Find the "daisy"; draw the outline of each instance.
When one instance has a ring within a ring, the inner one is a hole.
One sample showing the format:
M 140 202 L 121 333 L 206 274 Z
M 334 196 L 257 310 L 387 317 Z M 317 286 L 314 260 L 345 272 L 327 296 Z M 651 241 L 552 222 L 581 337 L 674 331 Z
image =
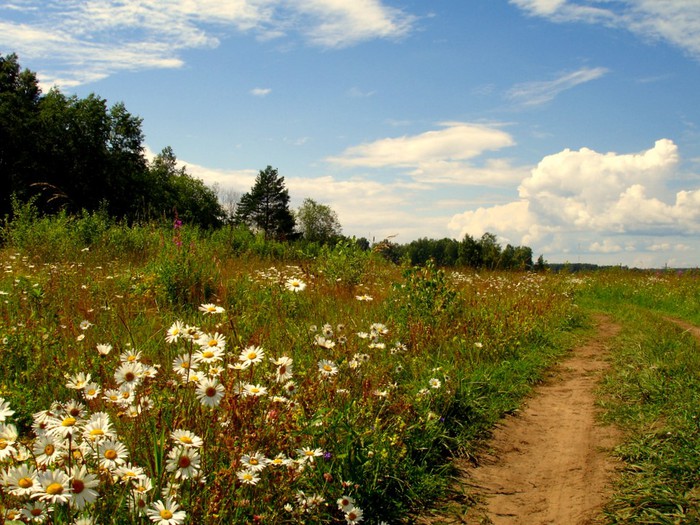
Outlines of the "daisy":
M 359 301 L 365 301 L 370 302 L 368 301 L 373 301 L 373 297 L 366 294 L 362 294 L 364 295 L 359 295 L 354 298 Z
M 83 509 L 87 504 L 94 503 L 98 496 L 96 489 L 100 482 L 98 477 L 88 472 L 85 465 L 74 466 L 70 471 L 70 484 L 72 497 L 70 505 L 78 509 Z
M 78 401 L 72 400 L 65 403 L 63 408 L 66 414 L 75 418 L 82 419 L 85 417 L 86 412 L 86 408 L 84 404 Z
M 239 356 L 240 361 L 249 365 L 261 362 L 265 354 L 264 350 L 258 346 L 249 346 L 243 350 Z
M 65 386 L 70 389 L 79 390 L 83 389 L 90 381 L 91 375 L 88 373 L 79 372 L 71 376 L 69 375 L 66 377 L 68 381 Z
M 374 334 L 384 335 L 388 333 L 388 329 L 385 324 L 379 323 L 373 323 L 370 327 L 370 332 Z
M 103 400 L 116 404 L 121 402 L 121 392 L 117 389 L 109 389 L 104 391 Z
M 178 510 L 179 506 L 173 499 L 168 497 L 164 501 L 155 501 L 146 512 L 150 520 L 157 525 L 180 525 L 185 522 L 186 512 L 182 510 Z
M 251 471 L 256 472 L 262 471 L 266 466 L 271 461 L 258 451 L 251 454 L 242 455 L 241 462 L 244 467 L 245 468 Z
M 176 430 L 170 433 L 170 438 L 179 445 L 186 447 L 190 447 L 199 448 L 203 446 L 203 440 L 192 432 L 188 430 Z
M 197 363 L 202 363 L 211 364 L 223 360 L 224 353 L 223 349 L 216 347 L 212 347 L 210 348 L 202 348 L 193 354 L 192 360 Z
M 284 455 L 283 453 L 279 453 L 273 458 L 269 460 L 269 464 L 277 467 L 284 466 L 288 466 L 292 464 L 292 460 Z
M 203 312 L 206 315 L 220 314 L 225 312 L 225 308 L 209 303 L 205 304 L 201 304 L 199 307 L 199 311 Z
M 285 391 L 288 395 L 292 395 L 296 393 L 297 391 L 297 386 L 295 382 L 293 381 L 288 381 L 283 387 Z
M 139 479 L 145 475 L 143 468 L 134 465 L 130 463 L 126 463 L 116 469 L 115 474 L 121 482 L 126 483 L 132 482 L 133 483 L 137 482 Z
M 241 483 L 246 484 L 254 485 L 258 483 L 260 479 L 259 475 L 255 472 L 248 469 L 244 469 L 236 473 L 238 478 Z
M 32 451 L 38 466 L 52 466 L 60 457 L 62 451 L 57 438 L 50 434 L 38 435 L 34 442 Z
M 224 395 L 224 387 L 216 378 L 204 378 L 199 381 L 196 392 L 197 397 L 203 405 L 207 406 L 212 408 L 218 406 Z
M 322 336 L 321 336 L 316 335 L 314 339 L 315 339 L 315 344 L 323 348 L 330 349 L 331 349 L 335 346 L 335 342 Z
M 48 506 L 42 501 L 36 501 L 34 502 L 28 502 L 21 510 L 21 514 L 27 522 L 37 524 L 44 523 L 48 518 L 50 513 L 53 509 L 52 507 Z
M 32 497 L 48 503 L 63 503 L 67 502 L 71 499 L 70 484 L 70 478 L 65 472 L 58 470 L 49 470 L 38 474 L 38 479 L 41 486 L 39 490 L 32 495 Z
M 39 484 L 37 472 L 35 468 L 25 465 L 21 465 L 18 467 L 11 467 L 4 473 L 3 480 L 3 484 L 9 493 L 16 496 L 30 496 L 35 492 L 41 490 L 41 485 Z
M 254 385 L 252 384 L 244 384 L 244 389 L 243 396 L 259 397 L 263 396 L 267 394 L 267 388 L 262 386 L 258 384 Z
M 47 430 L 48 433 L 57 437 L 66 439 L 79 431 L 81 423 L 77 418 L 65 413 L 64 415 L 52 419 L 49 423 Z
M 120 354 L 120 362 L 139 362 L 142 356 L 142 352 L 136 350 L 130 349 Z
M 143 365 L 137 361 L 124 361 L 114 373 L 114 379 L 119 386 L 128 386 L 131 388 L 137 387 L 141 382 L 143 375 Z
M 0 397 L 0 422 L 4 422 L 7 418 L 13 415 L 15 411 L 10 409 L 10 405 L 4 398 Z
M 306 283 L 305 283 L 299 279 L 295 278 L 291 278 L 286 281 L 285 286 L 287 290 L 295 292 L 303 291 L 306 287 Z
M 98 412 L 91 415 L 90 419 L 83 428 L 83 439 L 89 442 L 95 442 L 107 439 L 114 439 L 116 435 L 112 428 L 108 414 L 102 412 Z
M 441 382 L 439 379 L 435 378 L 431 378 L 429 381 L 429 384 L 431 388 L 435 389 L 439 389 L 441 386 Z
M 194 363 L 189 354 L 181 354 L 174 359 L 172 365 L 172 370 L 177 373 L 182 375 L 187 376 L 190 370 L 196 370 L 198 367 L 196 363 Z
M 226 340 L 225 336 L 217 332 L 214 335 L 203 333 L 197 341 L 197 344 L 204 349 L 213 349 L 217 348 L 224 351 L 226 344 Z
M 86 400 L 91 400 L 96 399 L 99 395 L 101 391 L 101 387 L 96 383 L 93 382 L 86 385 L 83 390 L 83 395 Z
M 363 511 L 357 507 L 353 507 L 345 512 L 345 518 L 348 525 L 355 525 L 363 520 Z
M 166 332 L 166 336 L 165 341 L 170 344 L 177 342 L 179 338 L 183 335 L 183 331 L 184 325 L 179 321 L 175 321 L 171 326 Z
M 175 472 L 175 479 L 189 479 L 197 476 L 201 463 L 201 458 L 198 449 L 181 446 L 175 446 L 168 454 L 168 458 L 166 464 L 166 470 L 169 472 Z
M 18 438 L 18 432 L 16 426 L 8 423 L 8 425 L 0 424 L 0 461 L 13 455 L 17 452 L 15 445 Z
M 108 355 L 111 351 L 112 349 L 112 345 L 110 344 L 96 344 L 96 349 L 99 355 L 104 356 Z
M 337 500 L 338 509 L 344 512 L 346 512 L 355 506 L 355 502 L 353 498 L 344 494 L 342 497 Z
M 297 449 L 297 453 L 298 453 L 300 457 L 298 461 L 301 462 L 308 462 L 313 463 L 316 457 L 319 457 L 323 455 L 323 450 L 319 448 L 313 449 L 309 447 L 302 447 L 301 449 Z
M 92 327 L 92 322 L 91 324 L 88 320 L 84 320 L 80 322 L 80 326 L 79 324 L 81 330 L 87 330 L 91 325 Z
M 108 439 L 98 443 L 96 454 L 97 455 L 100 467 L 111 471 L 125 463 L 128 458 L 128 452 L 124 444 L 116 440 Z
M 328 377 L 332 376 L 338 373 L 338 366 L 333 362 L 329 360 L 322 360 L 318 362 L 318 367 L 319 371 L 323 376 Z

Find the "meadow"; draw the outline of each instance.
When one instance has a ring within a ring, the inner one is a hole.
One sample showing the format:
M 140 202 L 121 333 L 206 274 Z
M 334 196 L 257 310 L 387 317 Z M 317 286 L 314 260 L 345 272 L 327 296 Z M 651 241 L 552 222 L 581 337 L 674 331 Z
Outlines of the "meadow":
M 98 524 L 320 523 L 335 524 L 411 523 L 415 516 L 449 494 L 453 457 L 476 455 L 491 426 L 504 414 L 513 412 L 550 366 L 591 331 L 590 313 L 604 311 L 627 326 L 612 352 L 614 367 L 600 394 L 606 418 L 626 428 L 626 441 L 617 451 L 628 467 L 606 514 L 611 523 L 672 523 L 697 521 L 699 454 L 697 341 L 664 317 L 670 314 L 700 323 L 698 274 L 612 272 L 582 276 L 563 273 L 447 271 L 432 266 L 397 265 L 348 241 L 332 247 L 269 242 L 233 228 L 206 233 L 186 224 L 126 226 L 99 216 L 39 218 L 28 213 L 3 227 L 0 255 L 0 508 L 7 523 Z

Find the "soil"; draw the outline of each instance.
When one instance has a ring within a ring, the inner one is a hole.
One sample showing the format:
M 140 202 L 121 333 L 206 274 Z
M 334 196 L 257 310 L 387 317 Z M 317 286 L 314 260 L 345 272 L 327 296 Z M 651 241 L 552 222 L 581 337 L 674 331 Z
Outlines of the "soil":
M 462 473 L 458 482 L 462 491 L 478 503 L 466 510 L 454 505 L 443 515 L 434 515 L 418 521 L 423 524 L 516 525 L 591 525 L 601 523 L 602 507 L 608 501 L 617 464 L 609 452 L 621 439 L 615 428 L 599 423 L 595 392 L 601 376 L 608 367 L 606 358 L 610 341 L 621 329 L 608 318 L 600 315 L 597 319 L 597 332 L 593 338 L 574 350 L 566 360 L 551 370 L 549 378 L 533 394 L 522 409 L 515 416 L 507 416 L 496 429 L 486 451 L 478 459 L 476 467 L 473 461 L 464 460 L 458 467 Z

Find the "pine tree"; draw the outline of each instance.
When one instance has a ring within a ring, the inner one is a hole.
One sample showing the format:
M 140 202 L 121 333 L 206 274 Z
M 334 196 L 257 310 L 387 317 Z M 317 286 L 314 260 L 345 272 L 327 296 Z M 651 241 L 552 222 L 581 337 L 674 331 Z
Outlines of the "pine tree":
M 294 233 L 295 221 L 292 213 L 289 208 L 289 194 L 284 185 L 284 177 L 280 177 L 276 169 L 269 166 L 264 170 L 260 171 L 250 192 L 244 194 L 236 210 L 235 222 L 246 225 L 254 230 L 263 232 L 266 240 L 272 238 L 283 240 L 291 237 Z

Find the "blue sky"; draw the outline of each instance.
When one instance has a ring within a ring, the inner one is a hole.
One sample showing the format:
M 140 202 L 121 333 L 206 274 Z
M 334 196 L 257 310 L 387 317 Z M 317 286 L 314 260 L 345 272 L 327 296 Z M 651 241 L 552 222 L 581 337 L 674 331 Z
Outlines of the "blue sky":
M 440 238 L 495 233 L 502 244 L 527 245 L 550 262 L 587 262 L 645 267 L 700 266 L 700 2 L 696 0 L 100 0 L 0 0 L 0 53 L 17 52 L 22 66 L 36 71 L 45 90 L 56 84 L 64 93 L 82 96 L 95 93 L 113 103 L 123 101 L 131 113 L 142 117 L 147 146 L 152 153 L 170 145 L 190 173 L 230 194 L 248 192 L 258 171 L 271 164 L 285 178 L 295 208 L 307 196 L 332 207 L 338 214 L 345 234 L 377 240 L 390 236 L 402 244 L 420 237 Z

